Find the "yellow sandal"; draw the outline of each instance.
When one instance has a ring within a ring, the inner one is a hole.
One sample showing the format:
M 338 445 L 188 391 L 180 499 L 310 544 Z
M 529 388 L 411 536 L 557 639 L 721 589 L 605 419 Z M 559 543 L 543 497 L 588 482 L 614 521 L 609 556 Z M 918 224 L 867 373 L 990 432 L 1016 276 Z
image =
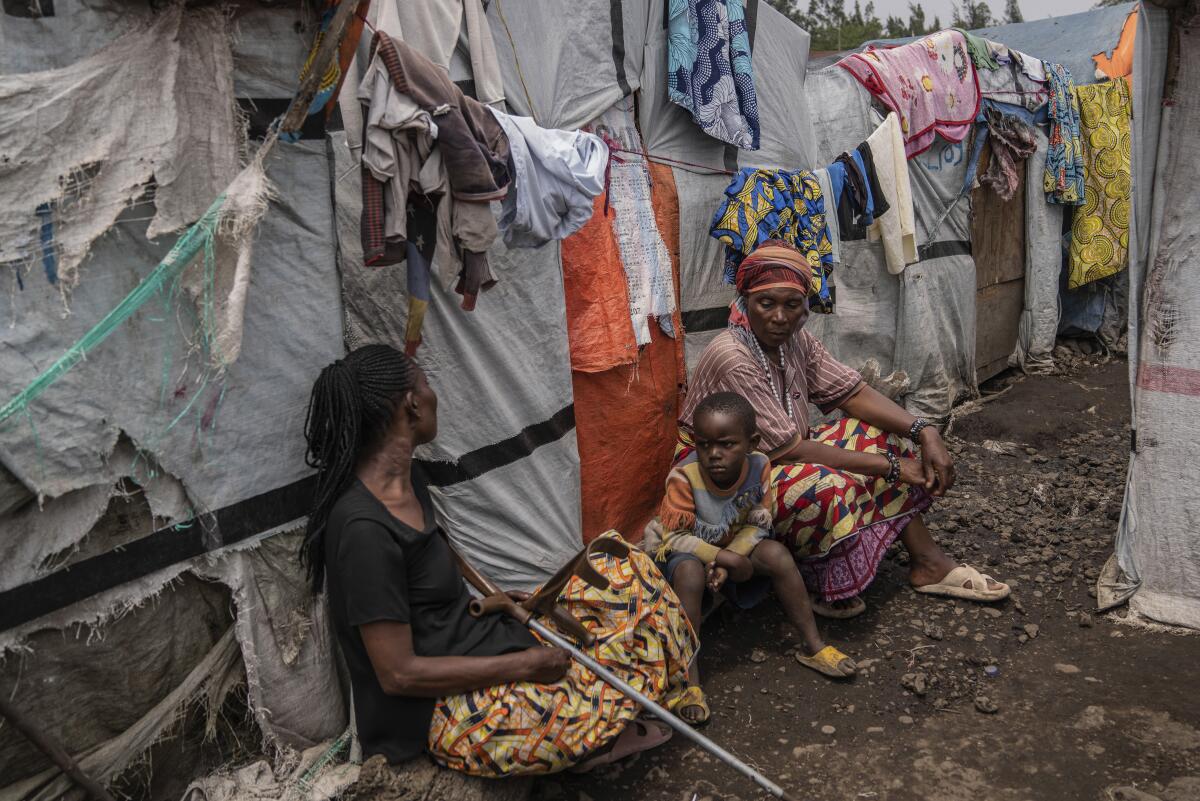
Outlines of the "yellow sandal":
M 692 685 L 682 692 L 671 707 L 671 711 L 683 721 L 694 727 L 698 727 L 708 722 L 711 714 L 704 691 L 698 686 Z M 679 711 L 688 707 L 695 707 L 700 709 L 702 713 L 701 717 L 693 721 L 681 716 Z
M 806 656 L 800 651 L 796 651 L 795 658 L 800 664 L 810 668 L 828 677 L 838 679 L 849 678 L 855 675 L 857 668 L 853 660 L 832 646 L 827 646 L 812 656 Z

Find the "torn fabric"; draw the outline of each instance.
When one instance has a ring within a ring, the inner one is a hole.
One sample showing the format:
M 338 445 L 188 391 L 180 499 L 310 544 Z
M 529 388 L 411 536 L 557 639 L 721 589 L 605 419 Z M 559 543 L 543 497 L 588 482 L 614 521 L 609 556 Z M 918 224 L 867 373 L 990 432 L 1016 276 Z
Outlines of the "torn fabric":
M 16 264 L 19 270 L 42 260 L 40 205 L 48 204 L 53 221 L 53 245 L 59 281 L 68 289 L 78 283 L 78 271 L 95 241 L 117 221 L 119 215 L 154 186 L 155 213 L 145 233 L 150 238 L 179 229 L 200 217 L 211 202 L 236 174 L 239 140 L 233 92 L 229 21 L 220 10 L 184 11 L 182 5 L 172 5 L 153 22 L 134 29 L 91 56 L 66 67 L 33 73 L 0 76 L 0 139 L 8 144 L 0 174 L 0 263 Z

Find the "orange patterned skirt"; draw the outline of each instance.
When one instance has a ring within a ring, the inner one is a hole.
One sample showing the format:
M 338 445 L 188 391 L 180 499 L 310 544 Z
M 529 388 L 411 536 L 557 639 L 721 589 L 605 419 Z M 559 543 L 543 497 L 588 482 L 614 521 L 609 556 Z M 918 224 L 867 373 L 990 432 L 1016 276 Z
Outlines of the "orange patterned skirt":
M 440 764 L 469 774 L 488 777 L 549 773 L 566 769 L 615 738 L 640 713 L 640 707 L 575 660 L 564 678 L 553 684 L 518 682 L 441 698 L 434 710 L 428 742 L 429 751 Z M 573 577 L 560 596 L 560 603 L 597 637 L 586 653 L 650 698 L 666 706 L 687 687 L 687 670 L 697 648 L 697 639 L 675 595 L 649 557 L 632 547 L 627 558 L 620 559 L 601 553 L 592 555 L 592 565 L 611 582 L 608 590 L 599 590 Z M 619 537 L 614 531 L 603 535 Z

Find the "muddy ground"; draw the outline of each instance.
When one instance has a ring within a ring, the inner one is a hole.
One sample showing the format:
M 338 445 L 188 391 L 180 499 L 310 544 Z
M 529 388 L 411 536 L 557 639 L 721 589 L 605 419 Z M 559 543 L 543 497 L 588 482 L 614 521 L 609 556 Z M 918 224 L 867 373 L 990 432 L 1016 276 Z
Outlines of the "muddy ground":
M 1147 630 L 1093 614 L 1095 577 L 1110 553 L 1121 506 L 1129 441 L 1127 364 L 1094 357 L 1060 375 L 994 380 L 984 391 L 1004 390 L 972 413 L 955 419 L 948 439 L 959 460 L 959 483 L 928 517 L 930 526 L 949 552 L 1014 585 L 1013 598 L 993 607 L 918 596 L 907 587 L 903 552 L 892 551 L 865 597 L 870 609 L 856 620 L 823 623 L 826 639 L 858 659 L 862 673 L 849 683 L 835 684 L 799 666 L 792 657 L 796 643 L 773 599 L 749 614 L 720 609 L 704 626 L 701 663 L 715 716 L 704 732 L 758 767 L 800 799 L 1026 800 L 1189 801 L 1200 799 L 1200 638 Z M 588 776 L 559 776 L 534 783 L 533 798 L 587 801 L 745 799 L 764 797 L 748 782 L 678 737 L 658 751 Z

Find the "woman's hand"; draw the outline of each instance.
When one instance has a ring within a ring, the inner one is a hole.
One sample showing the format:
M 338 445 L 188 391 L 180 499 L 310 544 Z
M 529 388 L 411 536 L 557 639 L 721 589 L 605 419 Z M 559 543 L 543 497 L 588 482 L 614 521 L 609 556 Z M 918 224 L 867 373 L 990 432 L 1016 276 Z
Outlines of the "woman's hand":
M 520 604 L 532 597 L 530 593 L 518 590 L 510 590 L 504 592 L 513 602 Z
M 924 465 L 921 461 L 914 459 L 901 457 L 899 460 L 900 464 L 900 468 L 899 482 L 904 484 L 925 486 L 927 477 Z
M 521 674 L 516 680 L 530 681 L 536 683 L 547 684 L 556 682 L 566 674 L 570 666 L 571 660 L 570 656 L 565 650 L 554 647 L 536 646 L 521 652 L 522 666 Z
M 946 448 L 939 432 L 933 426 L 926 426 L 919 434 L 923 470 L 925 475 L 924 486 L 935 497 L 942 497 L 955 484 L 955 471 L 953 459 Z

